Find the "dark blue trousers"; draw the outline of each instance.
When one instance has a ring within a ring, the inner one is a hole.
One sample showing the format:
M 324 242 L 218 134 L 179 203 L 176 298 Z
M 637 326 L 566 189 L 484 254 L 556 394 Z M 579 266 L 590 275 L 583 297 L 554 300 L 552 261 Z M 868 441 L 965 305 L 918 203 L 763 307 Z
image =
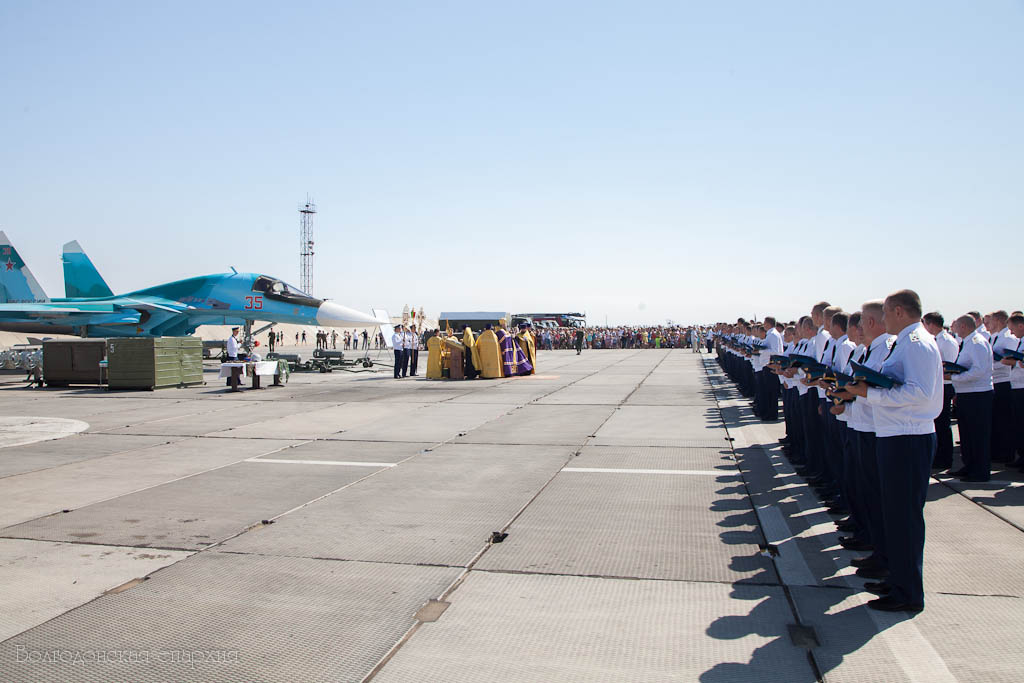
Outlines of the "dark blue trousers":
M 879 478 L 878 460 L 876 454 L 876 436 L 874 432 L 859 432 L 855 430 L 851 433 L 856 434 L 857 452 L 856 456 L 858 477 L 856 488 L 861 500 L 866 520 L 866 539 L 874 548 L 873 556 L 875 565 L 883 569 L 887 567 L 885 532 L 881 503 L 881 486 Z
M 823 449 L 822 420 L 818 412 L 819 403 L 816 392 L 811 389 L 800 398 L 804 431 L 804 457 L 808 469 L 807 476 L 812 477 L 820 477 L 824 475 L 822 460 Z
M 882 512 L 885 529 L 885 544 L 889 573 L 888 582 L 891 587 L 890 598 L 915 605 L 924 605 L 923 576 L 922 572 L 925 534 L 924 508 L 936 446 L 935 433 L 922 435 L 906 435 L 876 438 L 876 449 L 881 485 Z
M 994 384 L 992 412 L 991 451 L 991 461 L 1003 463 L 1012 461 L 1014 456 L 1012 416 L 1011 383 L 1007 381 Z
M 958 420 L 961 442 L 961 456 L 969 478 L 989 479 L 991 471 L 991 435 L 993 391 L 961 393 L 956 395 Z
M 394 349 L 394 378 L 398 378 L 402 376 L 401 371 L 403 363 L 404 351 L 399 349 Z
M 936 437 L 937 441 L 936 456 L 933 464 L 935 468 L 950 469 L 953 465 L 953 439 L 951 427 L 951 403 L 954 392 L 952 384 L 944 384 L 944 390 L 942 410 L 935 420 Z
M 762 420 L 773 421 L 778 419 L 778 379 L 776 375 L 769 370 L 764 369 L 758 372 L 760 387 L 761 403 L 759 411 L 759 415 Z
M 830 482 L 830 487 L 836 492 L 841 491 L 842 468 L 842 447 L 837 418 L 829 412 L 833 403 L 828 399 L 818 399 L 822 416 L 823 438 L 824 447 L 823 454 L 823 463 L 826 474 Z
M 867 541 L 867 534 L 862 532 L 866 526 L 865 515 L 857 496 L 856 485 L 857 467 L 856 469 L 855 446 L 856 433 L 847 426 L 846 422 L 837 419 L 836 424 L 838 429 L 841 445 L 841 459 L 840 490 L 843 499 L 850 511 L 850 518 L 857 527 L 857 536 Z

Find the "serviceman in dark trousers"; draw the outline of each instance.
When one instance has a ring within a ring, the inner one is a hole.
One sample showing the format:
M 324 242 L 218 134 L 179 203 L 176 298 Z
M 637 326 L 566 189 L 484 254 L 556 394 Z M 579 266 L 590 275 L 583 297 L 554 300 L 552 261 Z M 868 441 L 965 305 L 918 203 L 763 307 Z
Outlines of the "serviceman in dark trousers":
M 1000 362 L 1011 368 L 1011 395 L 1012 417 L 1014 428 L 1014 446 L 1017 457 L 1009 466 L 1019 468 L 1024 472 L 1024 363 L 1011 358 L 1007 358 Z M 1015 314 L 1010 316 L 1007 324 L 1017 341 L 1016 352 L 1024 352 L 1024 315 Z
M 991 446 L 992 462 L 1008 463 L 1014 460 L 1014 454 L 1010 373 L 1011 369 L 1000 362 L 1005 351 L 1015 350 L 1019 340 L 1013 336 L 1007 327 L 1008 313 L 1004 310 L 999 310 L 989 314 L 990 343 L 994 357 L 993 372 L 993 396 Z
M 394 333 L 392 337 L 392 341 L 394 352 L 394 378 L 396 379 L 405 376 L 403 372 L 406 360 L 405 349 L 405 337 L 402 325 L 396 325 L 394 328 Z
M 887 333 L 898 335 L 881 367 L 882 373 L 898 381 L 891 389 L 869 387 L 864 383 L 854 383 L 852 392 L 864 399 L 872 408 L 877 437 L 876 448 L 881 484 L 881 499 L 889 573 L 888 579 L 869 588 L 881 597 L 867 603 L 870 608 L 883 611 L 920 612 L 924 606 L 923 573 L 922 569 L 925 540 L 924 507 L 936 445 L 934 422 L 942 407 L 942 360 L 934 338 L 921 324 L 922 308 L 919 296 L 911 290 L 902 290 L 887 296 L 884 305 L 884 319 Z
M 870 555 L 859 557 L 851 561 L 858 576 L 870 579 L 883 579 L 888 576 L 884 522 L 881 503 L 881 483 L 876 448 L 877 437 L 872 407 L 865 400 L 858 398 L 845 407 L 855 463 L 854 488 L 858 501 L 854 508 L 860 511 L 857 529 L 850 529 L 849 545 L 869 544 L 873 551 Z M 872 370 L 879 371 L 895 338 L 886 332 L 884 321 L 884 302 L 870 301 L 863 304 L 861 311 L 861 329 L 864 351 L 857 362 Z M 842 391 L 837 394 L 844 398 L 854 397 L 849 391 Z
M 933 469 L 942 470 L 950 470 L 953 466 L 953 438 L 951 426 L 952 402 L 954 391 L 951 379 L 944 378 L 943 389 L 944 390 L 942 411 L 936 419 L 936 436 L 937 440 L 936 455 L 933 464 Z M 959 346 L 955 338 L 944 329 L 944 318 L 939 312 L 929 312 L 923 317 L 922 321 L 928 331 L 934 336 L 941 355 L 944 362 L 955 362 L 956 358 L 959 353 Z
M 575 336 L 575 348 L 578 356 L 580 355 L 583 349 L 584 333 L 582 329 L 577 329 Z
M 409 358 L 409 376 L 417 376 L 419 341 L 419 336 L 415 325 L 411 325 L 409 330 L 406 334 L 406 341 Z
M 950 376 L 954 388 L 963 466 L 950 474 L 968 481 L 982 482 L 991 480 L 991 435 L 993 392 L 991 347 L 976 325 L 973 316 L 963 315 L 954 322 L 952 328 L 962 339 L 956 363 L 967 370 Z

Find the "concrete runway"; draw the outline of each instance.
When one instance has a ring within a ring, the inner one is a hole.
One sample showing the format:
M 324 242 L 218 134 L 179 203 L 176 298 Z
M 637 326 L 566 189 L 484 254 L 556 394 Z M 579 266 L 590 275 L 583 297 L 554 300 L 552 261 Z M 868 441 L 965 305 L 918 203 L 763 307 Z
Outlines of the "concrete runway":
M 815 681 L 1019 681 L 1024 639 L 1024 477 L 997 472 L 992 483 L 972 487 L 934 479 L 927 504 L 926 611 L 914 618 L 871 612 L 828 515 L 776 448 L 782 425 L 758 423 L 708 355 L 681 350 L 540 352 L 541 375 L 510 380 L 445 382 L 362 373 L 294 374 L 286 387 L 230 394 L 210 370 L 206 387 L 148 393 L 23 389 L 13 382 L 0 386 L 0 447 L 0 493 L 0 680 L 9 681 L 602 681 L 810 682 Z M 26 444 L 25 425 L 43 424 L 41 440 Z M 61 418 L 67 422 L 8 420 L 14 418 Z

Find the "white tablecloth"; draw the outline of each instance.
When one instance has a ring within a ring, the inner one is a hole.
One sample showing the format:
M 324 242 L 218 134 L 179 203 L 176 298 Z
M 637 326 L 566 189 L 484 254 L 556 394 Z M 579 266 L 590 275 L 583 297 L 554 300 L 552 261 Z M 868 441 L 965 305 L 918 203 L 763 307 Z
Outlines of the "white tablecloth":
M 278 361 L 274 360 L 275 361 L 262 361 L 254 363 L 255 374 L 259 376 L 274 376 L 278 374 Z
M 222 363 L 219 374 L 219 378 L 230 378 L 232 374 L 232 368 L 242 368 L 241 376 L 246 377 L 245 367 L 246 369 L 246 363 L 242 362 L 234 362 L 232 363 Z

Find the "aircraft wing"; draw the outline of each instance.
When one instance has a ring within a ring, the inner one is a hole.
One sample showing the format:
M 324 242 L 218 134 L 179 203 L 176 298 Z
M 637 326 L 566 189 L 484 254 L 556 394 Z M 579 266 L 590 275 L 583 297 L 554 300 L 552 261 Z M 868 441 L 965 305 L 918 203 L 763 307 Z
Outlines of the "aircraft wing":
M 139 311 L 129 308 L 125 308 L 112 304 L 92 304 L 68 302 L 59 303 L 0 303 L 0 322 L 45 322 L 57 324 L 80 325 L 129 324 L 140 322 L 141 315 Z

